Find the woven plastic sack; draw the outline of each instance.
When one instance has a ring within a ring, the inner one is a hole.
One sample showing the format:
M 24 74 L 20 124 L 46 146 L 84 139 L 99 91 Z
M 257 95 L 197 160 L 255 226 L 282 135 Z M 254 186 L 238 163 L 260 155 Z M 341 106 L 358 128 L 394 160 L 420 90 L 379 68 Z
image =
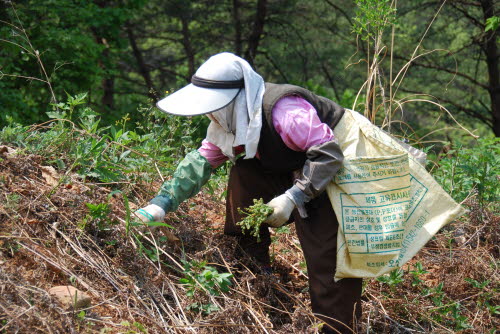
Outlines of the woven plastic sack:
M 344 154 L 344 164 L 327 190 L 339 222 L 337 249 L 337 269 L 335 275 L 335 280 L 348 277 L 376 277 L 402 266 L 416 254 L 443 226 L 464 213 L 464 209 L 449 196 L 409 151 L 398 141 L 371 123 L 357 112 L 346 110 L 345 114 L 333 131 Z

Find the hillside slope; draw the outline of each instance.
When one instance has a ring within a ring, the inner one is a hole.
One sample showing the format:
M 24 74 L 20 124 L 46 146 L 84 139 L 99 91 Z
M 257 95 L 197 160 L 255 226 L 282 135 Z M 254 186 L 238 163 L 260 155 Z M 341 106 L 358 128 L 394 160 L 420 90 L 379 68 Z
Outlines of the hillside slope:
M 320 325 L 311 312 L 307 290 L 307 273 L 293 225 L 274 231 L 272 251 L 274 273 L 266 276 L 253 266 L 249 259 L 237 257 L 234 239 L 223 235 L 224 207 L 222 189 L 203 192 L 182 205 L 177 212 L 168 215 L 166 221 L 172 228 L 162 226 L 151 231 L 132 224 L 129 213 L 144 202 L 133 204 L 129 198 L 143 198 L 147 196 L 138 185 L 130 185 L 126 194 L 111 191 L 116 185 L 86 181 L 74 173 L 52 167 L 46 158 L 3 146 L 0 153 L 0 333 L 314 333 Z M 442 231 L 402 270 L 375 280 L 366 280 L 363 298 L 363 315 L 358 328 L 362 333 L 494 333 L 500 326 L 499 311 L 499 216 L 477 208 L 471 199 L 469 217 L 453 223 Z M 91 305 L 83 310 L 67 309 L 49 292 L 49 288 L 60 285 L 71 285 L 91 296 Z

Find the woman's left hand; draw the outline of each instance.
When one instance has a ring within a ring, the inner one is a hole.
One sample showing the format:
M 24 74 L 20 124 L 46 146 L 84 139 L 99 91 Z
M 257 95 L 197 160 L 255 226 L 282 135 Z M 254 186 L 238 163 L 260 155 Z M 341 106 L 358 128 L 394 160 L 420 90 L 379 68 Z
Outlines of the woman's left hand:
M 273 208 L 273 213 L 267 218 L 265 222 L 272 227 L 276 228 L 281 226 L 287 222 L 295 206 L 294 202 L 290 199 L 288 195 L 283 194 L 270 201 L 267 205 Z

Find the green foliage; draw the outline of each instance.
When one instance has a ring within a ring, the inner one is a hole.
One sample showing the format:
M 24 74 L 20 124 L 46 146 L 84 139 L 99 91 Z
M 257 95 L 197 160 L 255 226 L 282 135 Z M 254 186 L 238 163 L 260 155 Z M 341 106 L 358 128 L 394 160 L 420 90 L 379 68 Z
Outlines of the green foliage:
M 466 281 L 471 284 L 474 288 L 481 289 L 481 290 L 485 288 L 490 282 L 490 280 L 486 280 L 482 282 L 480 282 L 474 279 L 470 278 L 465 278 L 465 282 Z
M 396 19 L 396 8 L 392 7 L 392 0 L 354 0 L 357 6 L 356 15 L 353 19 L 354 23 L 353 28 L 353 32 L 362 37 L 363 41 L 371 37 L 376 37 L 388 27 L 395 23 Z
M 24 247 L 19 243 L 16 241 L 9 240 L 3 243 L 0 243 L 0 250 L 13 257 L 16 252 L 17 252 Z
M 86 316 L 86 312 L 83 310 L 81 311 L 77 314 L 77 319 L 80 321 L 84 321 Z
M 184 269 L 183 271 L 184 277 L 179 280 L 180 283 L 186 285 L 187 289 L 186 296 L 193 297 L 197 291 L 203 291 L 213 296 L 219 296 L 221 292 L 228 292 L 231 284 L 231 279 L 233 275 L 229 273 L 220 273 L 213 267 L 207 265 L 205 261 L 199 262 L 193 260 L 191 261 L 182 261 Z
M 489 312 L 492 316 L 496 316 L 500 315 L 500 305 L 491 305 L 490 303 L 486 302 L 485 305 L 487 308 Z
M 376 278 L 376 280 L 380 282 L 388 285 L 391 287 L 393 287 L 403 282 L 404 280 L 403 275 L 403 271 L 399 269 L 395 269 L 390 272 L 391 273 Z
M 193 311 L 197 313 L 202 313 L 206 315 L 210 315 L 211 313 L 216 312 L 220 310 L 219 307 L 211 303 L 205 304 L 196 302 L 191 304 L 185 309 Z
M 452 326 L 457 330 L 465 329 L 470 327 L 465 316 L 460 313 L 461 307 L 460 303 L 456 302 L 449 304 L 445 304 L 444 302 L 446 295 L 443 291 L 443 283 L 439 283 L 434 289 L 430 289 L 430 296 L 431 300 L 436 307 L 433 312 L 433 316 L 434 320 L 440 323 L 443 323 L 447 325 Z
M 130 226 L 138 226 L 157 227 L 164 227 L 171 228 L 173 229 L 174 227 L 166 223 L 160 222 L 134 222 L 130 224 L 132 225 Z
M 219 296 L 221 292 L 228 292 L 231 284 L 231 279 L 233 275 L 229 273 L 219 273 L 214 267 L 208 266 L 205 261 L 200 262 L 193 260 L 189 261 L 182 261 L 184 269 L 183 271 L 184 277 L 179 280 L 179 282 L 187 287 L 186 295 L 189 297 L 194 297 L 199 292 L 212 296 Z M 185 309 L 206 315 L 219 311 L 219 307 L 211 303 L 194 302 Z
M 82 222 L 79 226 L 82 230 L 84 229 L 91 223 L 95 224 L 98 230 L 102 231 L 111 229 L 113 225 L 115 225 L 119 222 L 115 221 L 112 221 L 110 217 L 111 209 L 110 205 L 107 203 L 101 203 L 95 204 L 89 203 L 85 203 L 89 211 L 89 214 L 85 216 Z
M 211 176 L 206 185 L 207 191 L 215 200 L 222 201 L 226 201 L 227 191 L 226 187 L 228 179 L 229 171 L 232 165 L 231 161 L 228 160 L 223 164 L 213 171 Z
M 0 24 L 0 68 L 4 74 L 46 79 L 37 58 L 40 57 L 48 77 L 57 96 L 63 96 L 65 91 L 72 93 L 82 91 L 92 92 L 92 98 L 97 101 L 102 95 L 101 84 L 104 78 L 119 75 L 118 66 L 120 56 L 127 46 L 122 29 L 124 25 L 145 2 L 141 0 L 126 0 L 118 6 L 110 3 L 99 4 L 90 0 L 73 1 L 69 0 L 46 1 L 29 0 L 12 2 L 12 6 L 7 4 L 0 14 L 0 19 L 11 24 Z M 17 121 L 29 123 L 44 120 L 44 112 L 49 108 L 50 96 L 47 84 L 36 80 L 30 80 L 27 85 L 26 79 L 9 76 L 0 80 L 0 105 L 6 108 L 0 116 L 0 120 L 9 114 Z
M 410 275 L 411 274 L 413 278 L 412 282 L 412 286 L 417 286 L 422 283 L 422 279 L 421 281 L 420 276 L 421 275 L 429 272 L 423 268 L 423 266 L 421 262 L 416 262 L 414 265 L 414 270 L 410 271 Z
M 469 148 L 463 146 L 459 144 L 452 150 L 446 153 L 449 154 L 439 161 L 439 167 L 434 173 L 434 177 L 443 187 L 456 201 L 460 202 L 469 196 L 474 194 L 477 196 L 480 206 L 485 207 L 498 208 L 500 200 L 500 183 L 497 176 L 500 175 L 500 138 L 487 137 L 478 140 L 475 147 Z
M 486 32 L 490 30 L 495 31 L 497 30 L 500 25 L 500 17 L 496 16 L 492 16 L 492 17 L 487 18 L 486 22 L 485 31 Z
M 9 193 L 11 194 L 6 194 L 5 198 L 6 200 L 5 204 L 5 208 L 9 209 L 13 209 L 13 210 L 17 209 L 18 206 L 21 199 L 21 196 L 17 193 Z
M 329 1 L 299 1 L 266 2 L 266 21 L 258 41 L 253 38 L 257 5 L 247 0 L 231 2 L 218 0 L 211 3 L 191 1 L 171 1 L 167 4 L 161 1 L 128 0 L 121 3 L 107 2 L 59 0 L 55 1 L 27 0 L 4 6 L 0 14 L 0 62 L 0 123 L 8 123 L 8 119 L 25 124 L 46 120 L 52 95 L 43 75 L 36 51 L 42 62 L 57 98 L 86 90 L 91 107 L 99 113 L 103 124 L 110 125 L 128 113 L 132 121 L 141 121 L 141 114 L 135 112 L 139 104 L 155 102 L 169 91 L 174 91 L 186 84 L 196 68 L 212 54 L 225 50 L 245 56 L 267 81 L 294 83 L 311 89 L 348 107 L 352 107 L 353 97 L 366 80 L 366 62 L 374 59 L 372 49 L 356 42 L 352 30 L 370 41 L 396 21 L 395 3 L 387 0 Z M 406 74 L 405 81 L 392 103 L 412 96 L 401 91 L 421 92 L 434 95 L 461 121 L 467 120 L 466 127 L 478 129 L 479 136 L 491 130 L 491 99 L 489 93 L 487 58 L 481 50 L 483 29 L 478 28 L 477 22 L 484 22 L 485 13 L 472 3 L 458 6 L 445 6 L 427 34 L 421 48 L 427 50 L 450 50 L 446 52 L 437 51 L 418 58 Z M 404 66 L 410 50 L 414 50 L 440 5 L 418 0 L 397 2 L 398 23 L 394 31 L 394 69 Z M 441 113 L 442 109 L 428 103 L 408 103 L 404 102 L 404 122 L 422 135 L 450 124 L 450 120 Z M 377 73 L 381 81 L 373 84 L 387 86 L 389 48 L 381 43 L 385 60 Z M 193 139 L 203 136 L 207 120 L 198 116 L 193 122 L 199 125 Z M 488 18 L 485 24 L 490 34 L 496 26 L 498 15 Z M 248 49 L 253 42 L 258 42 L 258 49 L 254 58 Z M 443 140 L 443 132 L 439 131 L 426 138 Z M 431 67 L 421 67 L 414 73 L 418 63 L 434 65 Z M 366 94 L 358 98 L 358 107 L 366 98 Z M 354 92 L 348 96 L 341 96 L 345 91 Z M 311 22 L 315 22 L 314 29 L 309 29 Z M 278 18 L 287 17 L 286 23 Z
M 428 294 L 429 294 L 431 300 L 435 306 L 439 307 L 443 306 L 443 302 L 445 295 L 443 291 L 444 284 L 441 282 L 435 287 L 428 290 Z
M 260 228 L 262 224 L 271 213 L 272 215 L 273 209 L 267 205 L 263 203 L 263 199 L 253 199 L 254 204 L 245 209 L 238 208 L 238 211 L 240 214 L 245 216 L 241 221 L 236 223 L 237 225 L 241 227 L 242 231 L 245 234 L 248 230 L 251 236 L 257 237 L 257 241 L 260 241 Z
M 131 325 L 129 321 L 123 321 L 119 324 L 122 326 L 129 328 L 123 333 L 128 334 L 137 334 L 142 333 L 147 334 L 148 332 L 148 330 L 140 323 L 136 321 L 134 321 Z
M 347 108 L 351 108 L 353 105 L 355 101 L 356 97 L 356 93 L 354 90 L 350 89 L 346 89 L 343 93 L 339 102 L 340 105 L 345 107 Z
M 140 108 L 138 112 L 143 120 L 136 124 L 136 131 L 126 130 L 127 115 L 115 125 L 101 127 L 99 115 L 84 104 L 86 94 L 80 94 L 74 97 L 69 97 L 65 103 L 58 103 L 57 108 L 47 114 L 54 120 L 43 127 L 37 126 L 23 126 L 13 121 L 0 130 L 0 142 L 19 146 L 27 152 L 45 156 L 55 167 L 66 170 L 67 174 L 74 171 L 86 178 L 103 182 L 134 181 L 138 173 L 143 173 L 141 179 L 147 181 L 148 175 L 157 175 L 157 168 L 165 173 L 171 172 L 176 161 L 182 157 L 186 151 L 193 149 L 198 144 L 193 139 L 193 134 L 197 129 L 196 120 L 165 115 L 152 108 Z
M 455 330 L 463 330 L 469 328 L 471 328 L 470 324 L 467 321 L 467 317 L 461 314 L 461 304 L 458 302 L 451 305 L 449 312 L 453 320 Z
M 463 330 L 471 327 L 467 321 L 467 317 L 462 314 L 461 311 L 462 305 L 458 302 L 445 303 L 449 298 L 443 290 L 444 286 L 443 281 L 433 288 L 423 288 L 423 294 L 429 297 L 435 307 L 432 310 L 432 318 L 437 322 L 453 328 L 456 330 Z
M 132 233 L 131 234 L 135 241 L 138 247 L 138 253 L 143 255 L 150 259 L 151 261 L 156 262 L 160 260 L 160 252 L 158 248 L 162 246 L 157 243 L 153 244 L 152 245 L 149 241 L 145 240 L 141 234 Z M 160 237 L 157 241 L 160 243 L 164 243 L 166 242 L 165 238 Z
M 283 225 L 285 226 L 281 226 L 275 229 L 275 233 L 279 235 L 280 234 L 289 234 L 291 233 L 290 228 L 288 225 Z
M 83 94 L 78 94 L 74 96 L 67 94 L 67 100 L 65 103 L 61 102 L 52 105 L 55 111 L 47 112 L 48 117 L 52 119 L 63 119 L 72 120 L 74 111 L 77 106 L 85 104 L 85 100 L 87 96 L 87 93 L 81 93 Z M 97 115 L 92 112 L 88 111 L 86 112 L 93 116 Z
M 307 268 L 307 264 L 305 260 L 299 263 L 300 270 L 306 275 L 308 274 Z

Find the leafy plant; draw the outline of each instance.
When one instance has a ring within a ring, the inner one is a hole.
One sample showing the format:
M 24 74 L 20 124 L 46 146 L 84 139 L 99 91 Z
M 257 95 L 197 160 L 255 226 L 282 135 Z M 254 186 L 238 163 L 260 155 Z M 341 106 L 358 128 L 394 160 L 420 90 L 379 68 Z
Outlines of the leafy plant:
M 428 273 L 428 271 L 424 270 L 423 266 L 421 262 L 418 262 L 414 264 L 414 270 L 410 271 L 410 275 L 411 274 L 413 278 L 412 282 L 412 286 L 416 286 L 423 282 L 422 281 L 419 277 L 419 276 L 423 274 Z
M 147 256 L 150 260 L 154 262 L 158 261 L 159 257 L 159 253 L 155 246 L 151 246 L 146 243 L 142 241 L 142 237 L 140 235 L 136 234 L 132 234 L 137 243 L 138 247 L 138 252 Z
M 140 107 L 137 111 L 140 121 L 135 124 L 134 131 L 126 129 L 129 117 L 125 116 L 114 125 L 102 127 L 100 115 L 84 104 L 88 98 L 85 93 L 67 97 L 67 101 L 56 104 L 58 108 L 48 113 L 52 120 L 43 125 L 23 126 L 14 122 L 12 117 L 6 127 L 0 129 L 0 141 L 23 148 L 27 153 L 34 153 L 47 157 L 48 161 L 56 167 L 69 173 L 75 172 L 94 181 L 108 182 L 137 181 L 148 182 L 158 175 L 158 170 L 163 174 L 171 173 L 176 163 L 187 151 L 195 148 L 199 144 L 196 135 L 200 120 L 195 121 L 190 118 L 176 117 L 162 113 L 151 107 Z
M 262 224 L 271 213 L 272 215 L 273 209 L 267 205 L 263 203 L 263 199 L 253 199 L 254 204 L 245 209 L 238 208 L 238 212 L 246 217 L 241 221 L 235 224 L 241 227 L 243 233 L 249 232 L 249 234 L 257 238 L 257 241 L 260 241 L 260 228 Z
M 307 268 L 307 264 L 305 260 L 299 263 L 300 270 L 306 275 L 308 274 Z
M 280 233 L 281 234 L 290 234 L 290 227 L 286 225 L 284 226 L 282 226 L 275 229 L 275 235 L 271 236 L 271 240 L 272 244 L 276 244 L 278 242 Z
M 101 203 L 95 204 L 89 203 L 85 203 L 85 204 L 89 210 L 89 214 L 86 215 L 79 227 L 83 230 L 87 227 L 88 223 L 95 223 L 99 231 L 100 230 L 107 230 L 113 225 L 117 224 L 117 221 L 112 221 L 110 217 L 111 209 L 110 205 L 107 203 Z
M 481 207 L 490 207 L 494 210 L 500 204 L 500 182 L 498 182 L 498 175 L 500 175 L 500 138 L 488 137 L 477 140 L 477 146 L 471 148 L 467 148 L 458 143 L 453 150 L 447 152 L 448 155 L 439 161 L 440 166 L 434 173 L 434 177 L 443 187 L 456 201 L 460 202 L 471 195 L 476 194 Z
M 140 323 L 136 321 L 131 324 L 130 323 L 129 321 L 123 321 L 119 324 L 122 326 L 130 328 L 124 333 L 128 334 L 132 334 L 143 333 L 147 334 L 148 332 L 148 330 Z
M 469 328 L 471 328 L 470 324 L 467 321 L 467 317 L 463 315 L 460 313 L 461 307 L 460 303 L 456 303 L 452 304 L 450 311 L 452 318 L 453 318 L 455 330 L 461 330 Z
M 217 306 L 211 303 L 205 304 L 196 302 L 191 304 L 185 309 L 190 310 L 191 310 L 195 312 L 200 313 L 200 312 L 206 315 L 210 315 L 211 313 L 216 312 L 220 310 Z
M 354 0 L 357 6 L 356 15 L 353 20 L 354 21 L 353 30 L 356 34 L 361 36 L 363 40 L 367 39 L 374 36 L 376 37 L 381 33 L 389 26 L 395 23 L 396 19 L 396 9 L 391 4 L 392 0 Z
M 86 313 L 83 309 L 82 311 L 80 311 L 77 315 L 78 320 L 80 321 L 84 321 L 86 316 Z
M 487 308 L 489 312 L 492 316 L 496 316 L 500 315 L 500 305 L 492 305 L 488 302 L 484 302 L 486 303 L 484 304 Z
M 62 119 L 60 120 L 67 119 L 72 120 L 73 116 L 73 111 L 74 113 L 76 107 L 80 105 L 85 104 L 85 100 L 87 96 L 87 93 L 83 93 L 73 96 L 67 94 L 67 101 L 54 104 L 52 104 L 54 111 L 47 112 L 47 116 L 52 119 Z
M 439 307 L 443 306 L 443 300 L 445 296 L 445 294 L 443 291 L 444 284 L 441 281 L 436 287 L 429 290 L 431 298 L 431 300 L 435 306 Z
M 290 227 L 286 225 L 275 229 L 276 234 L 289 234 L 291 233 L 290 228 Z
M 482 282 L 480 282 L 474 279 L 470 278 L 465 278 L 464 280 L 472 285 L 474 288 L 481 289 L 481 290 L 485 288 L 490 282 L 490 280 L 486 280 Z
M 492 16 L 492 17 L 487 18 L 486 22 L 485 31 L 486 32 L 490 30 L 494 31 L 497 30 L 500 25 L 500 17 L 496 16 Z
M 202 290 L 213 296 L 218 296 L 222 292 L 228 292 L 231 284 L 231 279 L 233 275 L 229 273 L 220 273 L 213 267 L 207 265 L 205 261 L 199 262 L 192 260 L 191 262 L 183 261 L 184 272 L 184 277 L 179 280 L 180 283 L 187 286 L 186 296 L 193 297 L 197 291 Z
M 390 287 L 395 286 L 402 282 L 403 282 L 403 271 L 398 269 L 395 269 L 388 274 L 376 278 L 376 280 L 382 283 L 389 285 Z
M 16 209 L 21 199 L 21 196 L 17 193 L 11 193 L 5 195 L 6 200 L 5 207 L 11 209 Z

